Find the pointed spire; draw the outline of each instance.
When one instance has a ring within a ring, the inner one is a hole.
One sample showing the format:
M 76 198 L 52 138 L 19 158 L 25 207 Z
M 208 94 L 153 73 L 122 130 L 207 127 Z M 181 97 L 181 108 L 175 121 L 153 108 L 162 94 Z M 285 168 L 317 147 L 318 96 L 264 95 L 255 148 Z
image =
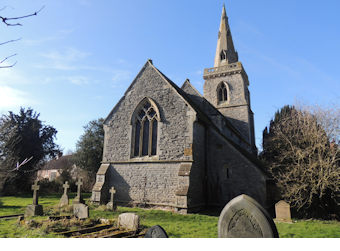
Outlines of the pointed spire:
M 214 67 L 218 67 L 224 65 L 237 62 L 238 60 L 238 55 L 234 48 L 232 37 L 229 26 L 228 19 L 226 12 L 225 5 L 223 4 L 222 14 L 221 19 L 220 26 L 218 34 L 218 39 L 215 58 Z

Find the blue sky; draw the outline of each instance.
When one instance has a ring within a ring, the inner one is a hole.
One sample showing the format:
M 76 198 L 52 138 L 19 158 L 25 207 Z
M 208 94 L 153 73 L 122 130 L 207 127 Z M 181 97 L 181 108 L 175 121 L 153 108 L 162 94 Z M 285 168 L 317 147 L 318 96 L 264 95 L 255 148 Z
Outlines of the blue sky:
M 31 107 L 40 113 L 40 117 L 46 124 L 54 126 L 58 130 L 57 141 L 65 151 L 75 150 L 75 145 L 83 131 L 83 127 L 91 120 L 106 116 L 118 101 L 146 61 L 151 58 L 155 66 L 181 87 L 187 77 L 202 94 L 204 81 L 202 75 L 204 68 L 213 67 L 214 58 L 221 12 L 224 1 L 205 1 L 181 0 L 164 1 L 148 0 L 138 1 L 126 0 L 122 1 L 66 0 L 51 1 L 37 0 L 32 1 L 4 0 L 0 6 L 10 6 L 0 12 L 1 15 L 14 16 L 31 13 L 46 5 L 38 16 L 22 20 L 23 26 L 11 27 L 0 25 L 0 42 L 22 37 L 20 41 L 0 46 L 0 59 L 17 52 L 17 56 L 6 62 L 11 63 L 18 61 L 14 68 L 0 70 L 0 115 L 12 111 L 18 112 L 20 106 Z M 261 145 L 262 131 L 272 117 L 275 111 L 286 104 L 293 104 L 298 100 L 304 103 L 325 105 L 340 104 L 340 70 L 339 66 L 340 50 L 340 20 L 339 16 L 340 0 L 327 0 L 322 3 L 315 0 L 276 0 L 229 0 L 225 2 L 235 46 L 241 61 L 249 77 L 252 108 L 255 115 L 255 129 L 257 145 Z

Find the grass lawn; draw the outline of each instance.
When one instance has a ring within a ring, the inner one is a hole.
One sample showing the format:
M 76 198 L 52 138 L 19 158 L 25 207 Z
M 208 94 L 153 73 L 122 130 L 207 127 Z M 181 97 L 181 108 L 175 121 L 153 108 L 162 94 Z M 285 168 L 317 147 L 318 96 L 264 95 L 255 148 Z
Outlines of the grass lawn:
M 168 211 L 121 207 L 115 212 L 106 211 L 104 206 L 95 207 L 90 205 L 90 219 L 97 219 L 103 218 L 110 219 L 116 219 L 120 213 L 131 212 L 138 214 L 141 220 L 140 224 L 147 228 L 157 224 L 162 226 L 171 238 L 217 238 L 217 229 L 218 217 L 201 214 L 196 214 L 182 215 L 174 213 Z M 306 221 L 300 220 L 292 224 L 286 223 L 276 223 L 280 237 L 282 238 L 327 237 L 335 237 L 340 238 L 340 222 L 332 221 L 322 221 L 312 220 Z M 48 231 L 44 227 L 38 228 L 30 228 L 26 226 L 17 225 L 17 218 L 11 219 L 0 219 L 0 237 L 62 237 Z M 0 216 L 4 215 L 24 213 L 26 206 L 32 203 L 32 197 L 29 195 L 17 197 L 9 196 L 0 198 Z M 56 206 L 59 201 L 60 195 L 52 195 L 44 196 L 39 197 L 39 204 L 43 205 L 45 215 L 55 215 L 58 210 Z M 39 222 L 46 219 L 46 216 L 35 217 L 29 218 Z M 71 197 L 70 204 L 75 196 L 75 193 L 68 196 Z M 84 198 L 89 200 L 90 194 L 85 194 Z

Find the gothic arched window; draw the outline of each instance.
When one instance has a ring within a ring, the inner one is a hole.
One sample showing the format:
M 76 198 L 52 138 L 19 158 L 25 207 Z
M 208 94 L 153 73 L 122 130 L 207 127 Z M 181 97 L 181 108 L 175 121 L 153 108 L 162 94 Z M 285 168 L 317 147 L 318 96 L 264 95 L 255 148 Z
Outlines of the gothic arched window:
M 222 50 L 220 54 L 220 59 L 222 60 L 226 60 L 227 55 L 225 54 L 227 54 L 226 51 L 227 50 Z
M 133 145 L 132 149 L 133 153 L 133 157 L 152 156 L 156 155 L 157 151 L 158 123 L 160 119 L 159 113 L 155 103 L 151 100 L 145 97 L 137 107 L 134 113 L 132 118 L 133 134 Z
M 222 82 L 218 85 L 217 90 L 217 96 L 219 104 L 220 102 L 224 102 L 228 101 L 228 87 L 226 83 Z

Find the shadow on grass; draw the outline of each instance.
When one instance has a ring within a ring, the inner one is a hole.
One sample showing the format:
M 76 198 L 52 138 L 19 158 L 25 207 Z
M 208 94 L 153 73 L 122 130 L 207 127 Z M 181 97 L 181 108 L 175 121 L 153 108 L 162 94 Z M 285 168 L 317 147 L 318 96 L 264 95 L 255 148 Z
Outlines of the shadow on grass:
M 9 206 L 3 205 L 1 206 L 0 207 L 2 209 L 20 209 L 24 207 L 20 206 Z

